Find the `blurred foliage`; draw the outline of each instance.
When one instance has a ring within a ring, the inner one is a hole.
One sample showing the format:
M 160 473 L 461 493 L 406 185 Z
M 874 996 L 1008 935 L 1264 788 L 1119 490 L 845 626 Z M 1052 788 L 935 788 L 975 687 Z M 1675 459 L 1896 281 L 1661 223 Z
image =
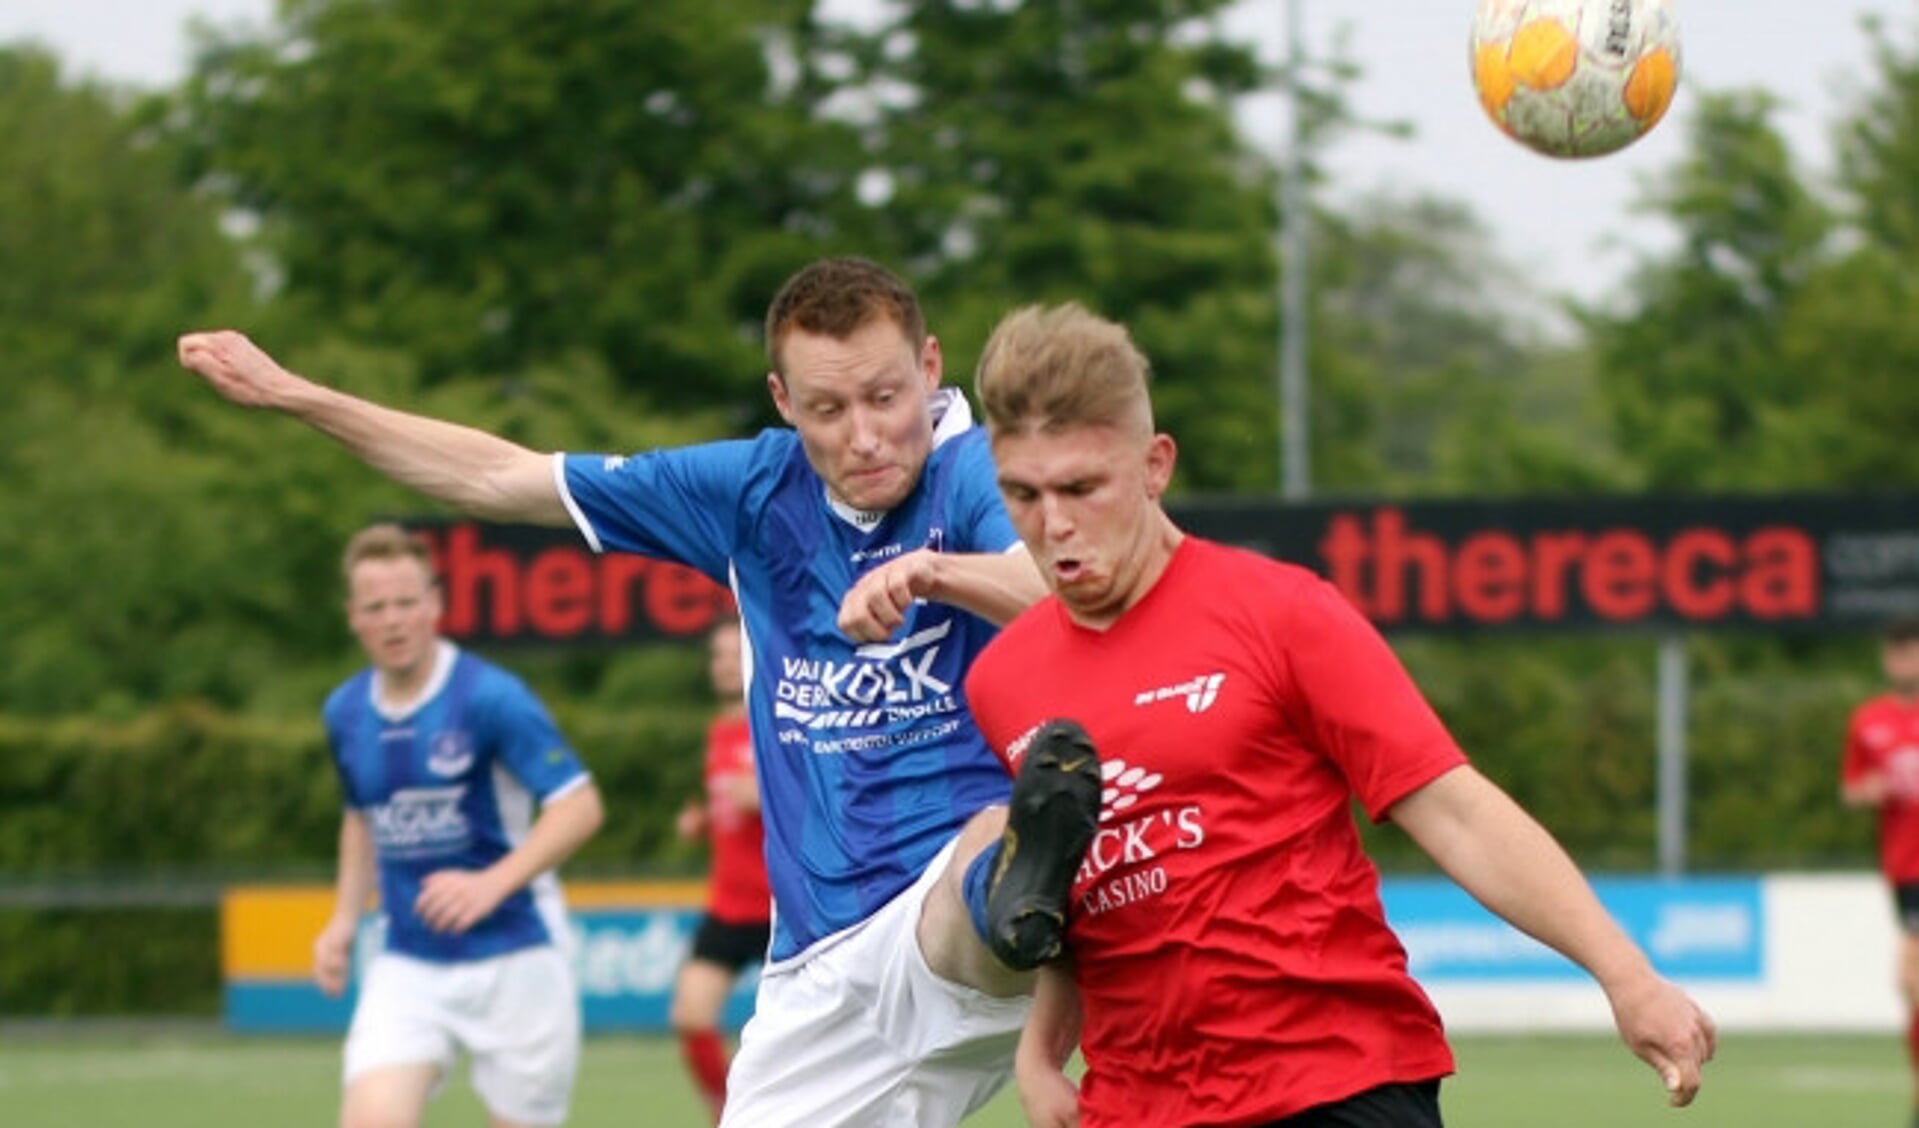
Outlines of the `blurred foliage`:
M 217 1018 L 222 1004 L 218 910 L 210 907 L 36 910 L 0 908 L 0 1014 L 54 1018 L 147 1015 Z
M 918 285 L 959 384 L 997 316 L 1019 302 L 1075 299 L 1128 322 L 1155 363 L 1160 421 L 1181 440 L 1180 489 L 1266 493 L 1278 479 L 1276 171 L 1235 119 L 1243 98 L 1279 78 L 1220 32 L 1222 0 L 902 0 L 870 27 L 828 23 L 808 0 L 503 0 L 480 7 L 415 0 L 284 0 L 266 29 L 202 35 L 194 70 L 177 89 L 141 95 L 68 78 L 43 51 L 0 48 L 0 371 L 13 403 L 0 426 L 0 875 L 325 873 L 338 812 L 315 715 L 322 694 L 360 661 L 339 617 L 338 546 L 363 521 L 426 508 L 316 435 L 222 405 L 172 363 L 174 334 L 214 323 L 242 326 L 293 367 L 355 393 L 499 432 L 539 449 L 631 450 L 729 435 L 769 422 L 757 333 L 764 304 L 789 271 L 821 253 L 862 253 L 898 267 Z M 1469 200 L 1317 192 L 1311 256 L 1314 482 L 1325 492 L 1399 496 L 1919 488 L 1919 49 L 1868 23 L 1873 64 L 1837 133 L 1841 167 L 1830 191 L 1807 179 L 1760 93 L 1695 89 L 1684 156 L 1639 201 L 1677 234 L 1604 303 L 1566 308 L 1498 254 Z M 1400 648 L 1465 747 L 1593 867 L 1642 868 L 1653 863 L 1653 652 L 1645 638 L 1406 640 Z M 1838 808 L 1833 780 L 1845 711 L 1877 681 L 1861 639 L 1783 640 L 1745 635 L 1693 638 L 1691 859 L 1708 868 L 1869 863 L 1871 822 Z M 695 785 L 705 687 L 690 648 L 499 655 L 539 688 L 602 782 L 612 815 L 575 872 L 694 865 L 670 834 L 672 810 Z M 0 984 L 31 983 L 54 1012 L 92 1007 L 60 992 L 82 922 L 0 912 Z M 1303 74 L 1310 183 L 1329 185 L 1360 72 L 1337 56 Z M 153 949 L 186 969 L 206 921 L 187 912 L 155 921 Z M 109 987 L 131 1006 L 205 1006 L 131 974 Z M 1420 863 L 1388 828 L 1369 834 L 1390 866 Z
M 190 701 L 160 706 L 125 722 L 77 716 L 53 722 L 0 718 L 0 872 L 17 878 L 106 877 L 127 883 L 154 877 L 260 875 L 329 877 L 341 811 L 339 791 L 316 713 L 284 718 L 241 717 Z M 569 867 L 576 872 L 624 873 L 649 865 L 671 865 L 685 853 L 673 840 L 673 817 L 683 799 L 699 793 L 707 695 L 684 692 L 684 676 L 655 678 L 654 695 L 680 688 L 678 706 L 636 705 L 613 712 L 554 702 L 555 719 L 588 764 L 605 796 L 609 819 Z
M 400 347 L 417 360 L 427 385 L 476 371 L 513 372 L 581 352 L 599 359 L 622 388 L 642 389 L 669 407 L 758 406 L 761 368 L 752 331 L 777 280 L 814 252 L 849 195 L 859 158 L 846 131 L 814 111 L 828 88 L 812 71 L 824 37 L 801 0 L 648 0 L 503 0 L 468 9 L 428 0 L 289 0 L 264 34 L 206 40 L 170 118 L 189 155 L 184 167 L 213 197 L 256 222 L 278 293 L 306 324 L 325 325 L 355 341 Z
M 1249 51 L 1220 41 L 1205 22 L 1227 6 L 1223 1 L 1045 0 L 1015 5 L 948 2 L 899 4 L 894 21 L 863 40 L 858 78 L 879 94 L 859 121 L 871 158 L 865 174 L 875 203 L 868 237 L 913 277 L 947 346 L 949 372 L 968 385 L 977 353 L 1000 316 L 1017 303 L 1075 300 L 1129 324 L 1155 367 L 1156 404 L 1162 424 L 1182 437 L 1184 483 L 1201 490 L 1256 486 L 1275 480 L 1273 372 L 1275 343 L 1272 176 L 1236 132 L 1231 109 L 1264 79 Z

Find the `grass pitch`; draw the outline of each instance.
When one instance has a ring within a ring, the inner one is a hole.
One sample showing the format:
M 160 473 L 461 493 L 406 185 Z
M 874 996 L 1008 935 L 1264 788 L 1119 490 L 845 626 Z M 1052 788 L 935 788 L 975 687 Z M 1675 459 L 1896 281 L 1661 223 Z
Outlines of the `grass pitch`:
M 1455 1038 L 1461 1071 L 1441 1092 L 1446 1121 L 1453 1128 L 1896 1128 L 1908 1123 L 1909 1079 L 1899 1036 L 1825 1036 L 1725 1035 L 1698 1104 L 1683 1112 L 1666 1108 L 1655 1076 L 1611 1039 L 1597 1037 Z M 213 1034 L 82 1035 L 0 1031 L 0 1123 L 10 1128 L 236 1128 L 330 1126 L 337 1121 L 338 1044 L 333 1040 L 237 1039 Z M 576 1128 L 700 1128 L 705 1122 L 671 1041 L 657 1038 L 601 1037 L 589 1040 L 571 1123 Z M 461 1077 L 434 1103 L 427 1123 L 434 1128 L 484 1125 L 484 1115 Z M 1024 1124 L 1010 1092 L 1004 1092 L 968 1126 L 1014 1128 Z

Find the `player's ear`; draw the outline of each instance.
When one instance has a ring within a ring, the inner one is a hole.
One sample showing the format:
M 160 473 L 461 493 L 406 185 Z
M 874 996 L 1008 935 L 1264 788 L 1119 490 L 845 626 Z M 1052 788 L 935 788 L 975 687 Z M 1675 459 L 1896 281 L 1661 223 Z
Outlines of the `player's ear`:
M 1176 464 L 1177 450 L 1175 441 L 1169 434 L 1155 433 L 1149 441 L 1146 452 L 1146 492 L 1149 499 L 1156 502 L 1161 498 L 1168 487 Z
M 929 392 L 937 388 L 943 379 L 943 354 L 938 338 L 930 335 L 925 340 L 920 351 L 920 364 L 926 387 Z
M 784 379 L 777 371 L 769 371 L 766 378 L 768 389 L 777 411 L 786 423 L 793 426 L 794 422 L 792 407 Z

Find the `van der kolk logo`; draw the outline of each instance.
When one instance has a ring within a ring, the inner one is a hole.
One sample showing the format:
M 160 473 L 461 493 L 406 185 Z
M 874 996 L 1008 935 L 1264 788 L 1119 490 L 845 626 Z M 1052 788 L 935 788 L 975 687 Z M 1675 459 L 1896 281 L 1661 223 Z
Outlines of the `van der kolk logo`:
M 941 663 L 942 643 L 954 626 L 948 618 L 895 643 L 861 646 L 848 662 L 784 657 L 775 691 L 775 717 L 820 735 L 830 731 L 858 730 L 842 739 L 811 742 L 814 752 L 846 752 L 944 739 L 958 728 L 961 711 L 953 672 Z M 782 744 L 809 740 L 802 728 L 782 726 L 779 737 Z M 906 726 L 899 731 L 883 731 L 890 726 Z
M 427 763 L 430 770 L 443 777 L 455 777 L 461 775 L 471 766 L 474 757 L 470 735 L 462 731 L 454 730 L 436 734 L 432 741 Z
M 1125 761 L 1110 757 L 1101 762 L 1102 786 L 1100 821 L 1105 823 L 1135 805 L 1143 794 L 1159 787 L 1164 779 L 1163 775 L 1137 766 L 1129 766 Z
M 1138 693 L 1134 699 L 1135 706 L 1145 706 L 1177 698 L 1184 698 L 1188 711 L 1197 714 L 1205 711 L 1212 706 L 1226 677 L 1225 673 L 1214 673 L 1200 676 L 1178 684 Z
M 370 808 L 368 820 L 381 850 L 403 855 L 422 856 L 460 847 L 469 840 L 469 825 L 460 805 L 466 789 L 462 784 L 441 787 L 407 788 L 395 791 L 387 802 Z

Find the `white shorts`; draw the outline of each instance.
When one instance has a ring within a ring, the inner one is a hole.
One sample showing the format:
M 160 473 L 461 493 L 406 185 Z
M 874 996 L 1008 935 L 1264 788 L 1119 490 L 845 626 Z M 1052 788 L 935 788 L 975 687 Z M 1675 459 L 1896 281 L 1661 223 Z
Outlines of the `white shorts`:
M 915 883 L 860 926 L 804 957 L 763 971 L 755 1009 L 730 1070 L 722 1128 L 940 1128 L 953 1125 L 988 1101 L 1010 1076 L 1014 1051 L 1031 997 L 995 998 L 936 976 L 926 964 L 915 935 L 923 903 L 953 854 L 951 841 Z
M 471 1057 L 470 1080 L 486 1107 L 498 1117 L 530 1124 L 559 1124 L 565 1120 L 580 1057 L 581 1015 L 578 994 L 567 958 L 553 946 L 543 945 L 497 957 L 458 964 L 436 964 L 386 952 L 373 958 L 362 986 L 345 1044 L 343 1081 L 348 1084 L 363 1071 L 388 1066 L 434 1064 L 445 1078 L 462 1050 Z

